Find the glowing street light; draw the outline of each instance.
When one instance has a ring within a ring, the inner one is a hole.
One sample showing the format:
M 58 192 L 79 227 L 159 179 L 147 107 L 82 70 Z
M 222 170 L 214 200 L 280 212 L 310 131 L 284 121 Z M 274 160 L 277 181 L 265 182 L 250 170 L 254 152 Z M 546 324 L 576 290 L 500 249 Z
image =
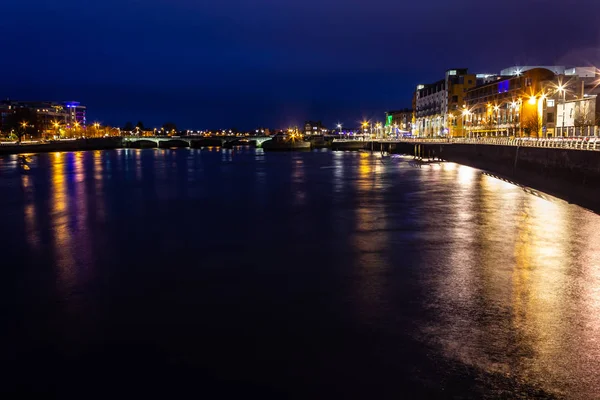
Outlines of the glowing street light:
M 466 127 L 465 125 L 466 119 L 466 117 L 470 115 L 471 114 L 470 110 L 466 109 L 466 105 L 463 105 L 462 118 L 462 122 L 463 134 L 464 136 L 464 131 Z
M 496 132 L 496 136 L 498 136 L 500 132 L 499 131 L 500 118 L 499 113 L 500 107 L 497 105 L 494 106 L 494 111 L 496 111 L 496 128 L 497 128 Z
M 565 136 L 564 133 L 565 124 L 566 96 L 566 85 L 561 82 L 557 87 L 557 91 L 562 94 L 563 99 L 562 104 L 562 119 L 561 136 Z

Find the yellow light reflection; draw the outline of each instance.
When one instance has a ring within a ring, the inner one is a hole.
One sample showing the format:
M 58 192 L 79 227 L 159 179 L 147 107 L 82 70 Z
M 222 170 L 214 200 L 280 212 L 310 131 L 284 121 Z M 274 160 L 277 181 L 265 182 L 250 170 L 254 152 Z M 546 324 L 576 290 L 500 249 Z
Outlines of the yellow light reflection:
M 68 294 L 74 285 L 76 280 L 76 265 L 72 250 L 73 242 L 72 232 L 70 226 L 70 213 L 68 209 L 68 196 L 66 180 L 66 158 L 69 153 L 54 153 L 54 159 L 51 163 L 51 179 L 52 183 L 51 196 L 51 224 L 53 228 L 54 240 L 54 249 L 58 270 L 58 282 L 60 287 L 64 294 Z
M 40 242 L 39 234 L 36 220 L 37 216 L 37 212 L 34 197 L 34 187 L 32 178 L 26 174 L 21 174 L 21 185 L 23 193 L 26 195 L 26 202 L 24 208 L 24 213 L 25 231 L 26 239 L 32 249 L 38 249 Z
M 292 162 L 292 174 L 291 178 L 292 186 L 292 190 L 294 194 L 294 205 L 298 206 L 302 206 L 306 204 L 305 172 L 305 168 L 303 159 L 299 158 L 295 158 Z
M 95 151 L 93 157 L 94 165 L 93 163 L 94 173 L 94 182 L 95 186 L 94 191 L 95 207 L 96 219 L 99 221 L 106 221 L 106 210 L 104 202 L 104 164 L 102 161 L 102 152 L 98 151 Z M 127 162 L 126 165 L 130 165 Z M 120 157 L 117 158 L 119 161 Z M 136 171 L 137 174 L 137 168 Z
M 386 250 L 389 246 L 389 233 L 387 229 L 388 217 L 384 202 L 380 200 L 381 193 L 378 189 L 378 160 L 368 153 L 360 153 L 358 161 L 358 171 L 356 181 L 357 197 L 362 205 L 356 208 L 356 226 L 352 243 L 352 247 L 356 253 L 356 259 L 357 273 L 359 277 L 357 291 L 360 301 L 358 305 L 361 316 L 368 323 L 374 318 L 378 318 L 386 307 L 383 303 L 385 298 L 385 278 L 389 268 L 389 263 L 385 255 Z

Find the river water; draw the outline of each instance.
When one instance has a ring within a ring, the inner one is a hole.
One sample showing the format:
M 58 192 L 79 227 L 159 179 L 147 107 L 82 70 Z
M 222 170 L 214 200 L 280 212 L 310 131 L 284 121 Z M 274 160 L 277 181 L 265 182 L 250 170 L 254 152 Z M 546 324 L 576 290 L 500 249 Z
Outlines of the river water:
M 210 398 L 268 397 L 273 398 L 600 398 L 600 216 L 573 205 L 515 186 L 471 168 L 450 163 L 418 167 L 408 158 L 381 159 L 377 154 L 350 152 L 267 153 L 249 148 L 227 150 L 210 148 L 97 151 L 0 157 L 0 248 L 2 256 L 3 318 L 3 392 L 88 397 L 104 395 L 193 394 Z

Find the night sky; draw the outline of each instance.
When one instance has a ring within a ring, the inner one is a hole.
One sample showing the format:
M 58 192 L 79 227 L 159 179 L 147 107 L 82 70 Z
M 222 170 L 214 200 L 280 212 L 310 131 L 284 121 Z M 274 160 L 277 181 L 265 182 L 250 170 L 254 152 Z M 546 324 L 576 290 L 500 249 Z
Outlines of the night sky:
M 0 61 L 0 97 L 27 100 L 78 100 L 88 106 L 88 118 L 108 124 L 143 121 L 150 128 L 171 120 L 183 129 L 227 128 L 252 129 L 257 126 L 284 127 L 302 123 L 307 119 L 321 120 L 330 127 L 338 121 L 353 127 L 362 117 L 383 120 L 384 110 L 410 107 L 415 84 L 441 79 L 447 68 L 467 67 L 473 72 L 497 73 L 507 66 L 529 64 L 557 64 L 600 65 L 600 0 L 427 0 L 413 1 L 391 0 L 66 0 L 3 0 L 0 13 L 2 46 Z

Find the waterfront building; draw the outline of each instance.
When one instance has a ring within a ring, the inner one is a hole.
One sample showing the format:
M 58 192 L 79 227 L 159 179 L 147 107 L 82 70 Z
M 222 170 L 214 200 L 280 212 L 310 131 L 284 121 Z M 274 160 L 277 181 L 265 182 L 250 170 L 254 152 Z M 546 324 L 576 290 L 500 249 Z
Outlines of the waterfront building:
M 324 126 L 321 121 L 306 121 L 304 125 L 304 129 L 303 131 L 305 135 L 321 135 L 327 133 L 328 130 Z
M 386 112 L 385 127 L 386 132 L 390 134 L 403 134 L 412 132 L 413 116 L 413 109 L 406 108 L 400 110 L 390 111 Z
M 590 115 L 596 112 L 595 101 L 597 93 L 595 69 L 580 67 L 569 68 L 561 67 L 514 67 L 503 70 L 496 79 L 469 89 L 462 110 L 461 117 L 464 121 L 466 136 L 472 137 L 491 136 L 515 136 L 548 137 L 582 135 L 597 132 L 590 124 Z
M 86 112 L 86 107 L 77 102 L 22 101 L 4 100 L 0 102 L 0 129 L 3 131 L 14 130 L 22 122 L 27 122 L 34 132 L 39 136 L 43 136 L 46 134 L 58 134 L 60 129 L 79 130 L 83 131 L 87 125 Z
M 11 128 L 10 123 L 10 117 L 13 113 L 13 111 L 9 105 L 4 102 L 0 102 L 0 133 L 9 132 Z
M 414 135 L 422 137 L 455 137 L 464 136 L 463 120 L 459 117 L 467 90 L 477 85 L 477 75 L 469 73 L 467 68 L 447 70 L 443 79 L 433 83 L 418 85 L 414 96 L 415 110 L 413 130 Z

